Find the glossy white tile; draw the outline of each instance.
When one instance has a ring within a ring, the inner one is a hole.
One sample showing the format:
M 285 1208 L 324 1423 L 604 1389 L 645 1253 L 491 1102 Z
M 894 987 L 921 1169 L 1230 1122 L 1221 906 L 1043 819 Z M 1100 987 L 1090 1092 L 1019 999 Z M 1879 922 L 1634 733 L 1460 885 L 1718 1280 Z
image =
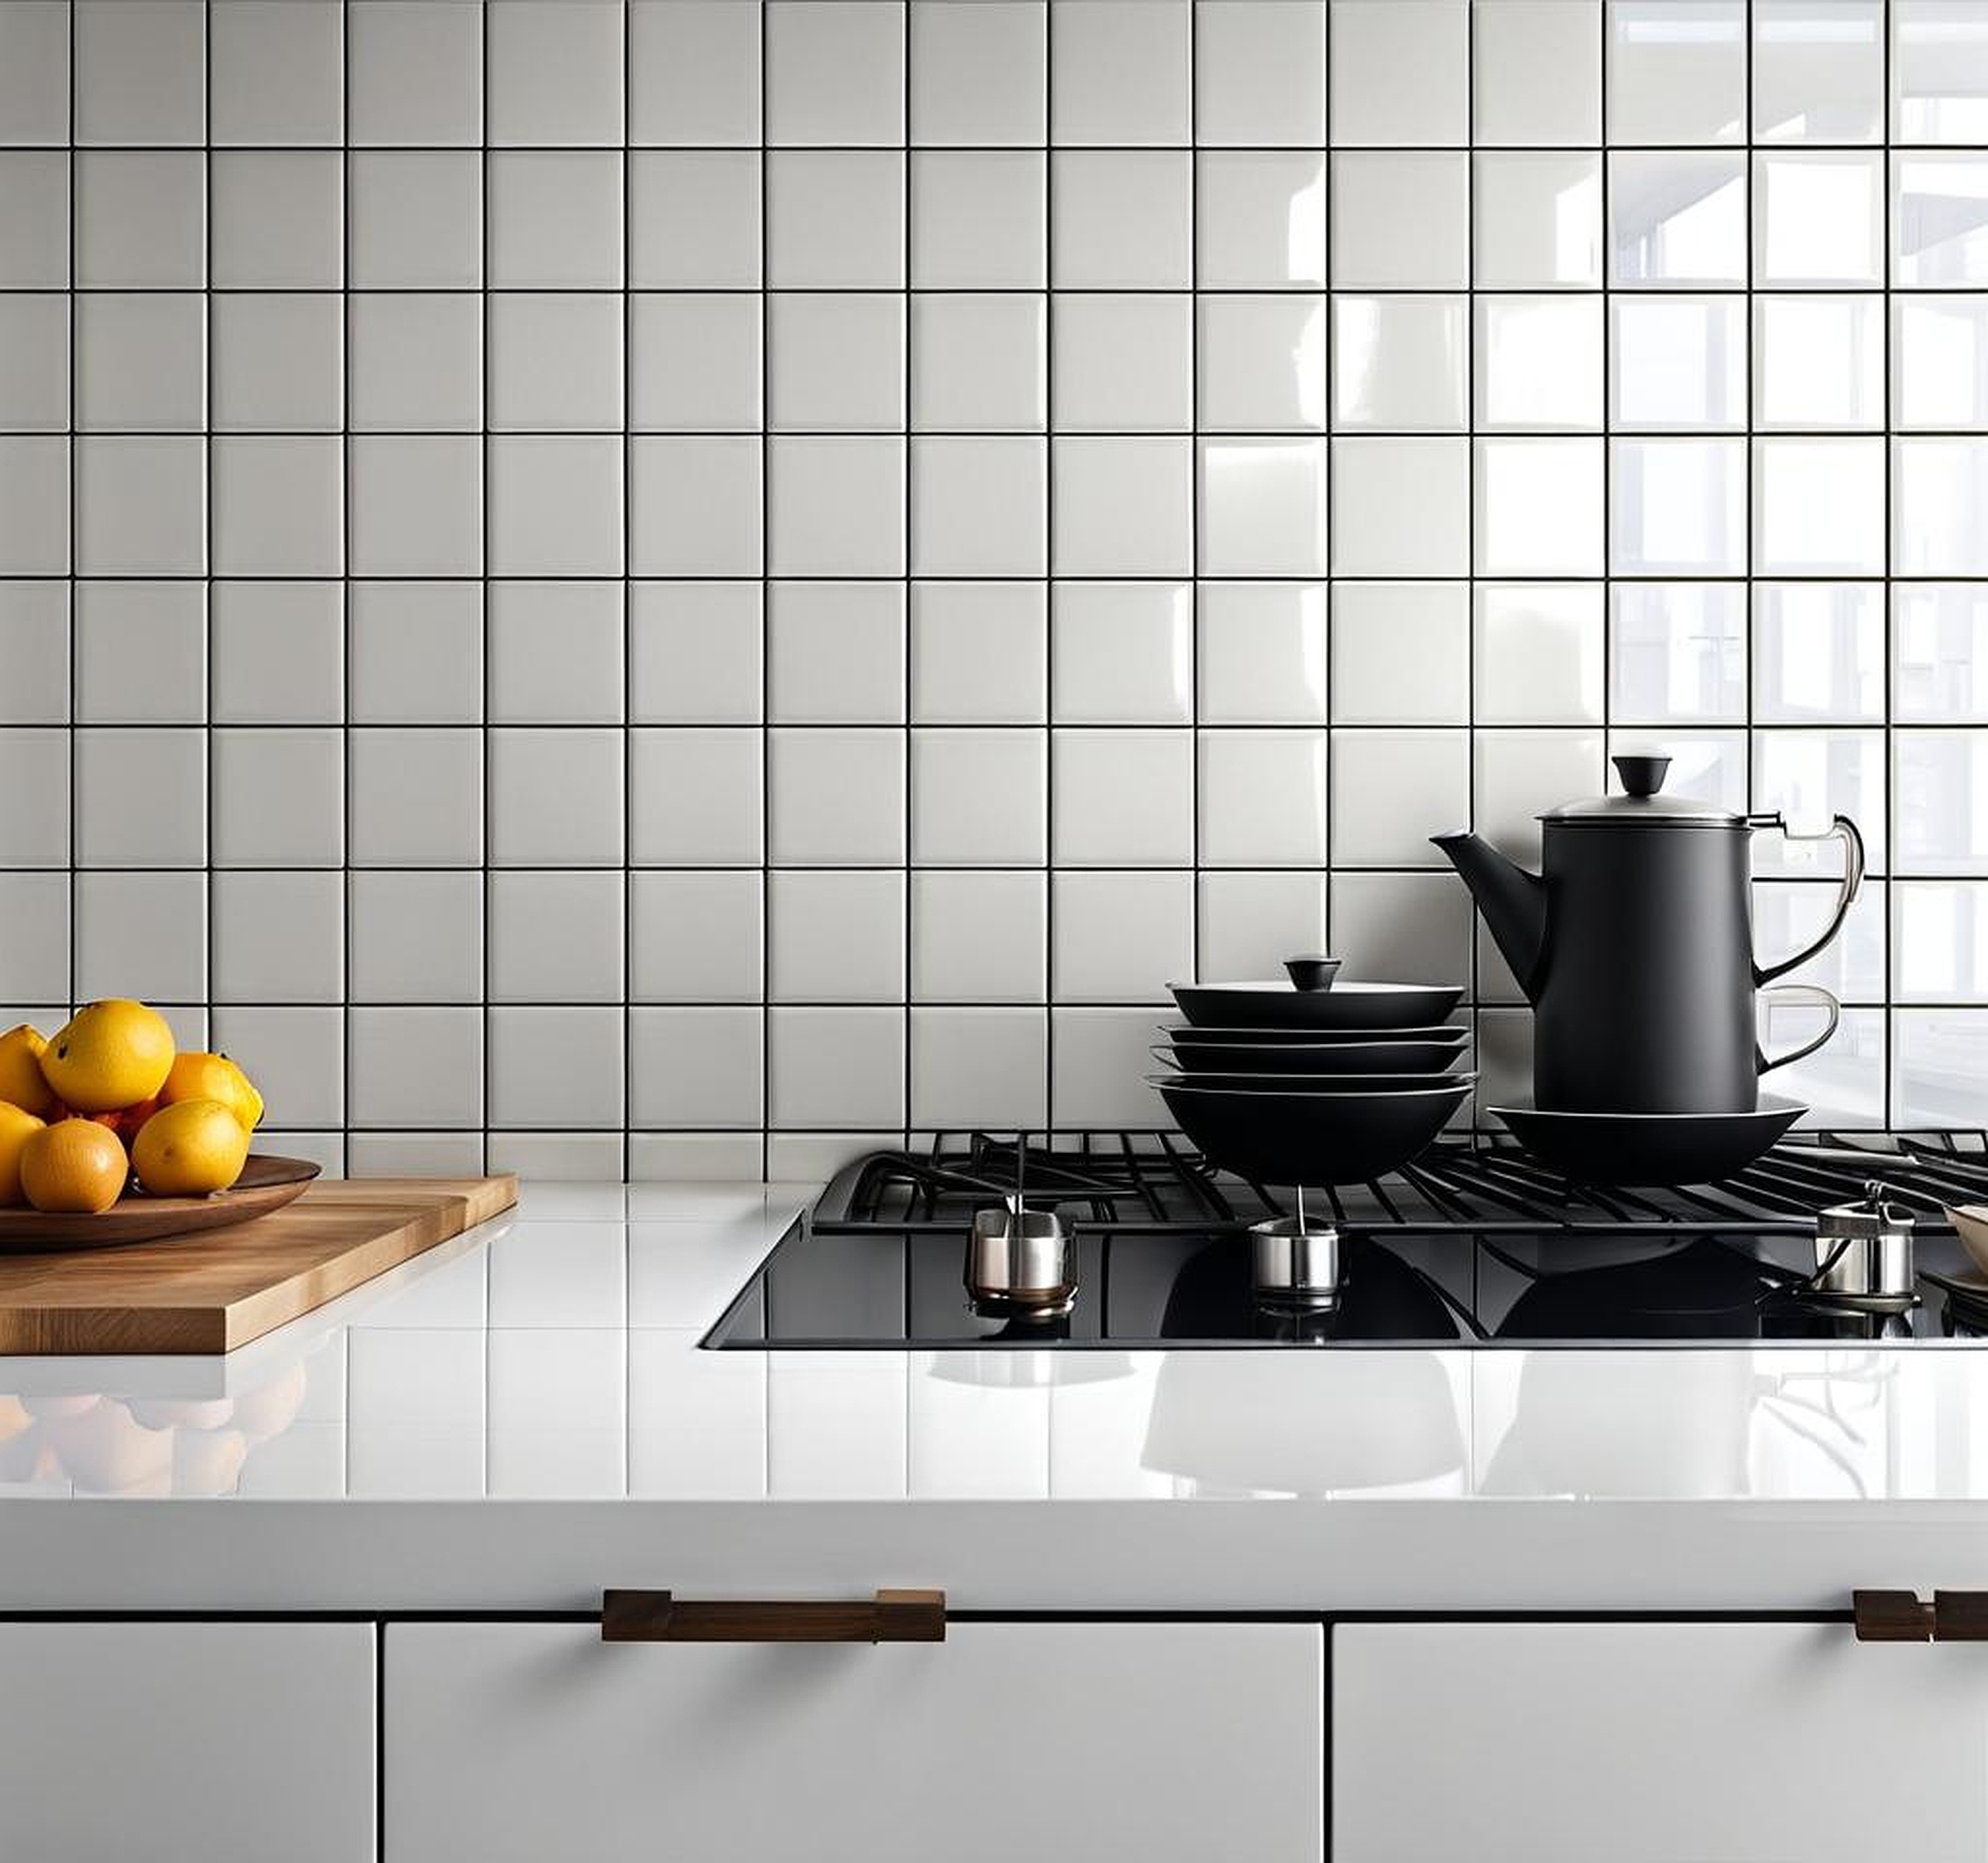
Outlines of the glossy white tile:
M 1191 140 L 1192 0 L 1055 0 L 1050 9 L 1050 43 L 1054 80 L 1050 133 L 1055 144 L 1121 146 L 1184 144 Z
M 1058 866 L 1172 866 L 1192 865 L 1194 839 L 1194 753 L 1191 734 L 1184 731 L 1097 730 L 1066 728 L 1053 733 L 1052 763 L 1055 808 L 1051 834 L 1052 859 Z
M 1602 425 L 1605 387 L 1604 303 L 1598 296 L 1584 294 L 1482 295 L 1475 298 L 1475 369 L 1478 426 L 1496 431 L 1574 431 L 1598 430 Z
M 914 144 L 1041 145 L 1046 135 L 1048 0 L 985 0 L 964 6 L 947 0 L 920 0 L 908 11 L 910 136 Z
M 1479 289 L 1525 290 L 1548 288 L 1593 289 L 1600 285 L 1602 255 L 1602 161 L 1599 153 L 1501 151 L 1475 156 L 1473 200 L 1474 280 Z
M 1037 436 L 921 436 L 912 441 L 911 572 L 919 577 L 1030 577 L 1045 573 L 1047 547 L 1047 443 Z
M 914 431 L 1041 431 L 1046 423 L 1048 368 L 1047 299 L 1041 297 L 1009 294 L 915 294 L 911 302 L 911 419 Z
M 1167 981 L 1191 974 L 1194 966 L 1194 875 L 1187 871 L 1166 872 L 1066 872 L 1053 876 L 1054 936 L 1051 978 L 1053 995 L 1058 1002 L 1166 1002 Z
M 1286 294 L 1256 296 L 1204 294 L 1199 299 L 1199 425 L 1202 429 L 1248 433 L 1290 430 L 1323 431 L 1327 424 L 1328 336 L 1325 298 Z
M 1329 738 L 1325 731 L 1277 730 L 1204 730 L 1200 734 L 1197 778 L 1200 859 L 1204 865 L 1259 868 L 1324 865 L 1328 857 Z
M 1332 444 L 1333 574 L 1354 577 L 1462 577 L 1470 569 L 1470 442 L 1462 437 L 1359 436 L 1335 439 Z
M 1591 146 L 1601 141 L 1600 76 L 1602 8 L 1592 0 L 1496 0 L 1474 9 L 1472 59 L 1475 82 L 1473 136 L 1478 145 Z
M 1050 280 L 1058 290 L 1092 288 L 1183 290 L 1192 281 L 1193 259 L 1191 157 L 1170 150 L 1058 151 L 1051 158 Z
M 906 998 L 906 880 L 903 871 L 775 870 L 768 878 L 769 1001 L 781 1002 L 904 1002 Z
M 1463 288 L 1470 282 L 1470 159 L 1466 154 L 1432 151 L 1377 152 L 1346 151 L 1333 155 L 1331 228 L 1333 283 L 1355 289 Z
M 1604 669 L 1608 652 L 1602 585 L 1599 583 L 1481 583 L 1475 590 L 1475 692 L 1473 716 L 1487 724 L 1586 724 L 1602 722 L 1604 709 Z
M 1471 813 L 1468 734 L 1448 730 L 1355 730 L 1337 732 L 1333 744 L 1332 856 L 1335 866 L 1436 867 L 1445 864 L 1440 852 L 1428 844 L 1428 836 L 1466 824 Z
M 911 732 L 911 859 L 917 865 L 1030 867 L 1043 863 L 1047 832 L 1047 744 L 1041 730 L 919 728 Z
M 1328 564 L 1329 463 L 1325 440 L 1239 439 L 1200 441 L 1200 572 L 1214 577 L 1251 573 L 1299 577 L 1323 577 Z
M 1204 288 L 1232 290 L 1273 289 L 1289 284 L 1325 285 L 1328 277 L 1328 164 L 1324 152 L 1269 150 L 1220 150 L 1204 152 L 1196 157 L 1197 216 L 1195 262 L 1197 281 Z M 1358 282 L 1342 269 L 1333 276 L 1342 285 Z
M 1196 656 L 1200 718 L 1209 724 L 1323 723 L 1328 717 L 1329 637 L 1327 589 L 1317 583 L 1202 583 L 1198 592 L 1198 644 Z
M 1458 583 L 1348 582 L 1336 584 L 1332 592 L 1330 707 L 1334 724 L 1465 723 L 1469 719 L 1471 628 L 1469 589 Z
M 1055 294 L 1052 315 L 1055 357 L 1054 424 L 1060 431 L 1186 432 L 1194 427 L 1195 301 L 1185 294 L 1088 294 L 1064 291 Z
M 1327 11 L 1308 0 L 1196 0 L 1195 57 L 1196 140 L 1204 144 L 1319 146 L 1325 142 L 1327 107 Z
M 1607 0 L 1608 139 L 1620 144 L 1691 144 L 1742 141 L 1747 134 L 1747 8 L 1741 0 Z
M 918 150 L 911 157 L 912 283 L 923 289 L 1040 289 L 1046 283 L 1046 159 L 1041 151 L 973 149 Z
M 764 14 L 767 140 L 780 144 L 899 144 L 905 137 L 905 8 L 867 0 L 771 0 Z
M 1193 571 L 1193 444 L 1187 439 L 1058 437 L 1053 442 L 1051 475 L 1054 506 L 1052 573 L 1058 577 L 1186 576 Z
M 1192 719 L 1192 590 L 1184 584 L 1145 582 L 1129 583 L 1063 583 L 1052 598 L 1051 683 L 1055 697 L 1054 722 L 1058 724 L 1185 724 Z
M 1332 135 L 1337 145 L 1462 146 L 1470 140 L 1471 0 L 1334 0 L 1330 10 Z
M 1333 301 L 1333 423 L 1340 429 L 1462 431 L 1468 426 L 1466 383 L 1471 362 L 1466 299 L 1432 294 L 1391 297 L 1339 294 Z
M 768 716 L 778 723 L 892 723 L 904 720 L 904 592 L 901 584 L 858 582 L 785 582 L 774 586 L 768 614 Z

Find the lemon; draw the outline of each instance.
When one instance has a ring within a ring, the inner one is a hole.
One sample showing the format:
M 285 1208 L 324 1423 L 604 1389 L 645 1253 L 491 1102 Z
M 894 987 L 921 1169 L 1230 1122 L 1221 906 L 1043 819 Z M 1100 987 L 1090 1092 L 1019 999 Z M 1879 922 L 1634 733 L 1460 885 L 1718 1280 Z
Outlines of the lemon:
M 84 1114 L 121 1110 L 157 1095 L 166 1080 L 174 1057 L 175 1044 L 170 1026 L 156 1011 L 135 1000 L 111 998 L 86 1005 L 50 1041 L 41 1060 L 41 1071 L 49 1086 L 68 1107 Z
M 32 1133 L 45 1130 L 43 1121 L 11 1103 L 0 1103 L 0 1206 L 19 1204 L 24 1200 L 21 1182 L 21 1153 Z
M 248 1134 L 230 1106 L 216 1099 L 185 1100 L 161 1108 L 140 1130 L 133 1148 L 133 1161 L 142 1188 L 157 1196 L 203 1195 L 228 1188 L 239 1176 L 248 1153 Z
M 114 1132 L 97 1122 L 73 1117 L 28 1135 L 20 1153 L 20 1181 L 28 1201 L 38 1211 L 101 1213 L 117 1201 L 128 1181 L 129 1168 L 124 1148 Z
M 194 1051 L 177 1054 L 158 1096 L 161 1106 L 198 1099 L 214 1100 L 229 1107 L 247 1132 L 253 1131 L 262 1116 L 263 1099 L 238 1064 L 224 1054 Z
M 47 1045 L 45 1038 L 30 1024 L 22 1024 L 0 1035 L 0 1100 L 37 1116 L 47 1112 L 54 1098 L 41 1069 L 41 1058 Z

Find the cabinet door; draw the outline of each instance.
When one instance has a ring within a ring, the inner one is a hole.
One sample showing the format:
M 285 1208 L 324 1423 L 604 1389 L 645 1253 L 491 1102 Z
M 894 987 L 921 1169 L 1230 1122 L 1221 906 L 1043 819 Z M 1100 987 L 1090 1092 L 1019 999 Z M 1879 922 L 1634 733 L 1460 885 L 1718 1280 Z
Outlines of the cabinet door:
M 1332 1661 L 1333 1863 L 1978 1863 L 1988 1852 L 1988 1646 L 1857 1644 L 1847 1624 L 1355 1625 L 1333 1632 Z
M 603 1645 L 590 1625 L 389 1624 L 384 1646 L 384 1857 L 392 1863 L 474 1857 L 479 1863 L 789 1862 L 809 1857 L 865 1863 L 1014 1863 L 1015 1858 L 1139 1858 L 1144 1863 L 1317 1863 L 1322 1844 L 1323 1736 L 1322 1632 L 1314 1625 L 955 1625 L 943 1645 Z
M 351 1624 L 15 1623 L 0 1625 L 0 1857 L 42 1863 L 367 1863 L 374 1847 L 374 1629 Z

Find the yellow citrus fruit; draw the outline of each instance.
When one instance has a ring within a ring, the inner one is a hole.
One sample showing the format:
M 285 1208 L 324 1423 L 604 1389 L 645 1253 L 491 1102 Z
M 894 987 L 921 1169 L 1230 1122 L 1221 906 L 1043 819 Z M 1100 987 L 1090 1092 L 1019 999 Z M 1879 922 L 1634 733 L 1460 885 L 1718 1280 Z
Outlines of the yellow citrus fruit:
M 20 1153 L 20 1178 L 28 1202 L 43 1212 L 101 1213 L 116 1202 L 128 1181 L 129 1167 L 123 1146 L 113 1131 L 97 1122 L 73 1117 L 28 1135 Z
M 214 1100 L 230 1108 L 246 1131 L 252 1131 L 263 1114 L 263 1099 L 238 1064 L 224 1054 L 194 1051 L 177 1054 L 158 1096 L 161 1106 L 199 1099 Z
M 142 1188 L 157 1196 L 203 1195 L 228 1188 L 241 1174 L 248 1151 L 248 1133 L 230 1105 L 214 1099 L 191 1099 L 163 1107 L 140 1129 L 133 1148 L 133 1162 Z
M 21 1183 L 21 1156 L 29 1136 L 45 1129 L 41 1119 L 11 1103 L 0 1103 L 0 1206 L 15 1205 L 24 1200 Z
M 22 1024 L 0 1035 L 0 1100 L 40 1117 L 50 1109 L 54 1097 L 42 1073 L 40 1061 L 47 1045 L 45 1038 L 30 1024 Z
M 83 1114 L 114 1110 L 133 1105 L 160 1092 L 174 1059 L 175 1044 L 170 1026 L 157 1011 L 135 1000 L 112 998 L 91 1003 L 78 1012 L 49 1044 L 40 1062 L 47 1085 L 71 1108 Z

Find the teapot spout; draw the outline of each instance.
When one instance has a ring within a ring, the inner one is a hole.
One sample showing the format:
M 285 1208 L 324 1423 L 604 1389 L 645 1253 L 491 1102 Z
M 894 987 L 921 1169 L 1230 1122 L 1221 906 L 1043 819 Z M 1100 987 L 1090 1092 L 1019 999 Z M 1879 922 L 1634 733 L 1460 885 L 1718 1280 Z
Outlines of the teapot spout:
M 1463 830 L 1432 836 L 1432 844 L 1441 850 L 1464 880 L 1495 942 L 1528 1000 L 1535 999 L 1546 932 L 1546 890 L 1544 880 L 1507 858 L 1478 834 Z

